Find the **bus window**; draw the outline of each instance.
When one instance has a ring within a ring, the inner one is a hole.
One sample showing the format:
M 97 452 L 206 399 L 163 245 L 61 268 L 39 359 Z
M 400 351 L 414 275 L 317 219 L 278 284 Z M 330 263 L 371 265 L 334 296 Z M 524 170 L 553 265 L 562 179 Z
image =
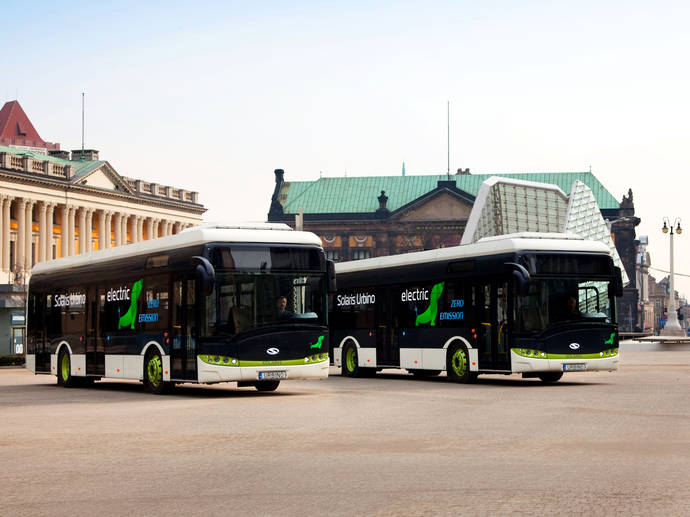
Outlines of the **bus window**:
M 209 335 L 235 334 L 255 328 L 266 326 L 282 326 L 301 323 L 325 323 L 324 295 L 321 287 L 324 280 L 324 275 L 277 273 L 273 274 L 251 273 L 236 273 L 216 272 L 216 285 L 212 293 L 206 297 L 204 327 Z M 278 299 L 285 299 L 285 307 L 277 311 Z
M 137 328 L 147 331 L 163 331 L 168 329 L 169 309 L 169 280 L 167 276 L 156 276 L 152 277 L 144 277 L 143 292 L 139 299 Z
M 499 354 L 505 354 L 507 351 L 508 319 L 508 287 L 507 283 L 499 283 L 497 289 L 497 317 L 496 319 L 498 326 L 497 330 L 498 334 L 497 349 Z

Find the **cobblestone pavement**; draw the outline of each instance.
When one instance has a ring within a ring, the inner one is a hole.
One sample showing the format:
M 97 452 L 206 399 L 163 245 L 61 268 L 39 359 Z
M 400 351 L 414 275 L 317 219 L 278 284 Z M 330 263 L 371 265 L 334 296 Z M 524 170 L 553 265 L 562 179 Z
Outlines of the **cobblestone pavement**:
M 171 396 L 149 396 L 137 382 L 100 381 L 91 388 L 58 389 L 54 377 L 35 376 L 21 369 L 0 369 L 0 514 L 9 516 L 34 515 L 346 515 L 690 515 L 690 349 L 623 347 L 618 373 L 571 373 L 554 386 L 515 376 L 486 376 L 473 385 L 452 385 L 442 377 L 420 380 L 396 370 L 363 380 L 343 378 L 334 367 L 328 381 L 285 381 L 275 393 L 262 393 L 228 384 L 210 386 L 182 385 Z

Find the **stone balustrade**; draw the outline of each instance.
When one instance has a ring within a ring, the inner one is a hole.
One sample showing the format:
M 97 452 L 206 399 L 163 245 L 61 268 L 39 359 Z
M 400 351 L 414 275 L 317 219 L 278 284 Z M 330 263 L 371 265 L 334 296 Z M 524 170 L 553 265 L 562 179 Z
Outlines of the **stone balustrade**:
M 39 175 L 69 179 L 73 177 L 75 172 L 75 165 L 58 163 L 51 160 L 42 160 L 34 156 L 4 152 L 0 152 L 0 169 L 19 171 Z M 121 177 L 131 189 L 137 193 L 194 204 L 198 204 L 198 193 L 146 181 L 125 177 Z

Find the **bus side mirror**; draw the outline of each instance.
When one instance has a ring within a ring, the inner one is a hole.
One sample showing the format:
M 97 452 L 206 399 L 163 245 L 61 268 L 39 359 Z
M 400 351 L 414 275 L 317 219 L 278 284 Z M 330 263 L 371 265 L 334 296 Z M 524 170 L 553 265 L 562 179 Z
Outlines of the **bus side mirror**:
M 615 266 L 614 269 L 614 276 L 612 284 L 610 286 L 612 285 L 614 290 L 613 294 L 617 297 L 623 297 L 623 289 L 622 276 L 620 267 Z
M 215 271 L 212 265 L 206 258 L 199 256 L 192 256 L 192 264 L 196 265 L 195 269 L 200 286 L 204 296 L 209 296 L 213 291 L 215 280 Z
M 512 277 L 515 279 L 519 296 L 527 296 L 529 293 L 529 287 L 530 275 L 528 271 L 521 265 L 516 263 L 510 262 L 506 262 L 505 266 L 508 270 L 512 271 Z
M 328 282 L 327 289 L 328 294 L 335 293 L 337 289 L 335 268 L 335 264 L 332 260 L 326 260 Z

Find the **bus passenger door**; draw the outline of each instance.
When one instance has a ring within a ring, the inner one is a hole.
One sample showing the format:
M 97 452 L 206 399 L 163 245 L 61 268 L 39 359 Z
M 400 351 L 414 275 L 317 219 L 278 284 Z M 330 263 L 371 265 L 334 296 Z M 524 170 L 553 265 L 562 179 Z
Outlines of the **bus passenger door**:
M 196 357 L 196 343 L 198 335 L 198 329 L 196 295 L 196 281 L 194 277 L 176 278 L 173 282 L 172 296 L 171 337 L 171 378 L 176 379 L 188 379 L 197 380 Z
M 479 331 L 479 369 L 498 370 L 509 369 L 508 317 L 508 282 L 494 282 L 488 281 L 473 285 L 474 291 L 473 298 L 475 309 L 477 311 Z
M 510 369 L 510 345 L 508 336 L 509 324 L 508 320 L 509 310 L 508 303 L 509 305 L 509 286 L 506 281 L 496 283 L 495 294 L 495 300 L 496 328 L 495 339 L 496 347 L 494 359 L 496 368 L 501 369 Z
M 87 289 L 87 308 L 86 351 L 86 373 L 92 375 L 105 375 L 105 354 L 100 326 L 100 293 L 96 288 L 92 287 Z
M 376 329 L 376 344 L 377 350 L 376 355 L 377 365 L 399 365 L 399 346 L 397 336 L 398 327 L 397 323 L 394 319 L 390 302 L 390 298 L 385 290 L 381 289 L 376 294 L 376 313 L 375 317 Z

